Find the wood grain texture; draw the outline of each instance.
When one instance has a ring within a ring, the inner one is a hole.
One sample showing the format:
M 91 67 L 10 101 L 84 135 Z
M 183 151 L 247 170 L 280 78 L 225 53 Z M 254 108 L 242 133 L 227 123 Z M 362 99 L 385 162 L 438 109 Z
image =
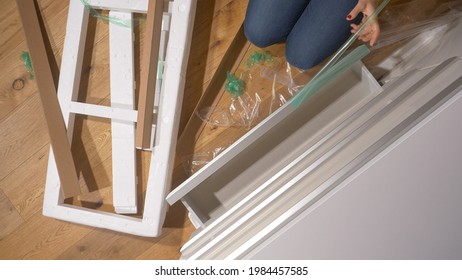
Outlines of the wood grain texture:
M 7 30 L 1 34 L 0 63 L 6 66 L 0 70 L 0 189 L 20 217 L 21 223 L 8 222 L 9 232 L 0 242 L 0 259 L 176 259 L 180 257 L 179 249 L 187 240 L 194 229 L 187 217 L 187 212 L 181 204 L 173 205 L 168 212 L 162 236 L 158 238 L 148 239 L 81 226 L 43 217 L 41 212 L 49 146 L 49 138 L 35 81 L 29 78 L 27 71 L 19 57 L 20 53 L 28 50 L 14 1 L 9 2 L 1 12 L 0 30 Z M 187 91 L 195 94 L 186 94 L 186 112 L 182 114 L 182 119 L 187 121 L 194 107 L 193 101 L 199 98 L 206 86 L 241 21 L 247 0 L 199 0 L 190 61 L 187 73 Z M 109 120 L 91 117 L 77 117 L 74 133 L 78 136 L 73 139 L 72 150 L 75 158 L 81 191 L 88 192 L 68 203 L 83 205 L 105 211 L 112 211 L 111 167 L 111 133 Z M 103 105 L 110 105 L 108 23 L 90 18 L 79 101 Z M 68 1 L 38 0 L 56 60 L 60 64 L 66 24 Z M 145 16 L 137 15 L 138 24 L 135 28 L 135 58 L 138 89 L 141 55 L 143 47 Z M 137 151 L 137 159 L 140 196 L 142 196 L 146 186 L 150 157 L 149 153 Z M 24 88 L 17 90 L 12 89 L 12 81 L 19 78 L 24 80 Z M 108 245 L 101 245 L 101 240 L 109 240 Z
M 41 212 L 49 146 L 49 138 L 35 81 L 29 79 L 27 71 L 19 57 L 21 52 L 27 49 L 18 14 L 14 1 L 4 1 L 0 14 L 0 90 L 0 201 L 1 213 L 6 213 L 7 218 L 0 218 L 0 259 L 179 259 L 179 250 L 194 230 L 188 219 L 186 210 L 180 202 L 170 207 L 163 230 L 163 234 L 158 238 L 147 239 L 63 222 L 42 216 Z M 242 22 L 248 0 L 199 0 L 186 79 L 186 85 L 180 127 L 181 131 L 193 113 L 197 103 L 203 94 Z M 85 193 L 70 203 L 112 212 L 111 140 L 110 120 L 91 117 L 77 117 L 72 148 L 79 177 L 80 188 Z M 109 77 L 108 23 L 90 18 L 79 100 L 95 104 L 110 105 Z M 55 58 L 59 66 L 63 46 L 69 1 L 38 0 Z M 247 131 L 242 128 L 229 128 L 206 125 L 190 153 L 209 151 L 215 147 L 226 146 Z M 144 37 L 145 16 L 136 15 L 139 23 L 135 28 L 135 57 L 137 89 L 139 85 L 141 53 Z M 140 196 L 145 192 L 151 154 L 137 151 L 137 160 Z M 174 175 L 176 186 L 186 178 L 180 157 L 177 159 Z M 228 96 L 217 94 L 217 105 L 226 108 L 229 104 Z M 12 89 L 13 80 L 24 79 L 24 88 L 17 90 Z M 391 0 L 396 3 L 407 0 Z M 274 49 L 275 54 L 281 54 Z
M 6 177 L 1 182 L 1 190 L 7 195 L 9 199 L 23 219 L 27 220 L 37 213 L 41 212 L 43 201 L 43 196 L 47 165 L 49 149 L 49 145 L 45 144 L 42 148 L 37 150 L 36 153 L 23 162 L 24 163 L 15 169 Z
M 5 194 L 0 190 L 0 240 L 7 236 L 23 223 L 24 221 L 21 216 L 18 212 Z
M 40 213 L 36 213 L 12 233 L 5 238 L 0 243 L 0 259 L 55 259 L 64 251 L 87 234 L 93 230 L 91 228 L 55 220 L 45 217 Z
M 22 51 L 28 51 L 18 12 L 16 7 L 14 1 L 8 1 L 8 5 L 13 2 L 14 9 L 5 17 L 0 20 L 0 26 L 2 33 L 0 40 L 10 38 L 0 43 L 0 65 L 8 65 L 8 69 L 3 69 L 0 79 L 0 120 L 2 120 L 17 108 L 23 101 L 28 99 L 32 94 L 36 93 L 37 89 L 35 80 L 31 80 L 23 63 L 19 58 Z M 50 39 L 50 43 L 57 63 L 60 63 L 65 30 L 65 22 L 67 15 L 67 7 L 64 0 L 56 4 L 51 1 L 39 1 L 39 5 L 43 14 L 44 22 L 47 33 Z M 19 90 L 13 89 L 12 84 L 17 79 L 22 79 L 25 85 L 23 89 Z M 11 37 L 2 34 L 8 34 L 9 31 L 15 34 Z
M 19 166 L 37 151 L 49 142 L 49 138 L 41 104 L 37 92 L 27 100 L 26 100 L 16 109 L 14 113 L 0 123 L 0 159 L 0 180 L 4 179 L 6 176 Z

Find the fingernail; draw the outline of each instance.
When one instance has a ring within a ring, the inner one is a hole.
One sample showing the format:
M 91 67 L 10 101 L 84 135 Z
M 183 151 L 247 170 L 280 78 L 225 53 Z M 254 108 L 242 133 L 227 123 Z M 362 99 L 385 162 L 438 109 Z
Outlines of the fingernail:
M 348 15 L 347 18 L 349 20 L 353 17 L 350 15 Z

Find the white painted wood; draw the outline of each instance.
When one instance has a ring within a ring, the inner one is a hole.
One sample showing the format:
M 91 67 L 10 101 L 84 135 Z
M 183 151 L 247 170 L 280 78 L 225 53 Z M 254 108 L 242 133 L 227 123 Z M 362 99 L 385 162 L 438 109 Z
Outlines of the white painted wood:
M 153 119 L 156 120 L 156 114 L 157 116 L 160 100 L 160 96 L 162 88 L 165 60 L 170 28 L 171 20 L 171 15 L 164 12 L 163 17 L 161 35 L 160 39 L 159 56 L 158 66 L 156 87 L 154 101 L 154 108 L 153 115 L 154 113 Z M 151 143 L 150 150 L 152 150 L 155 144 L 156 134 L 156 122 L 154 122 L 151 132 Z M 165 4 L 163 5 L 166 7 L 169 5 Z
M 460 146 L 462 139 L 462 130 L 458 129 L 462 110 L 462 91 L 406 134 L 345 182 L 329 197 L 307 209 L 288 224 L 272 235 L 269 239 L 242 256 L 243 258 L 262 259 L 410 259 L 458 259 L 462 258 L 462 228 L 459 222 L 462 217 L 462 210 L 460 200 L 462 193 L 461 183 L 462 179 L 462 150 Z
M 332 109 L 328 109 L 313 121 L 308 123 L 313 114 L 297 114 L 297 117 L 291 117 L 291 121 L 286 121 L 277 114 L 270 117 L 271 121 L 265 125 L 268 130 L 278 127 L 286 131 L 273 134 L 266 132 L 275 142 L 271 145 L 267 140 L 260 144 L 254 137 L 258 134 L 255 129 L 248 133 L 235 144 L 183 184 L 174 190 L 167 198 L 168 203 L 174 203 L 176 199 L 187 197 L 194 201 L 196 215 L 205 219 L 201 222 L 210 224 L 213 220 L 217 219 L 236 204 L 241 205 L 246 201 L 256 201 L 252 194 L 253 190 L 257 193 L 267 187 L 269 182 L 279 181 L 283 180 L 283 176 L 288 169 L 296 167 L 297 162 L 290 162 L 296 159 L 296 151 L 288 151 L 283 147 L 293 147 L 298 151 L 310 150 L 328 129 L 321 130 L 326 126 L 331 126 L 341 120 L 340 116 L 351 114 L 356 107 L 365 99 L 371 98 L 381 90 L 377 84 L 371 85 L 368 81 L 370 77 L 362 74 L 363 70 L 368 71 L 358 63 L 335 87 L 331 87 L 319 94 L 320 98 L 315 106 L 309 105 L 301 111 L 312 112 L 317 112 L 338 96 L 343 94 L 344 89 L 351 88 L 343 97 L 339 97 Z M 241 164 L 246 161 L 246 166 L 232 175 L 233 170 Z M 295 115 L 291 106 L 287 106 L 286 110 Z M 299 132 L 292 131 L 291 127 L 298 127 L 300 125 Z M 207 179 L 213 172 L 217 172 L 212 179 Z M 350 81 L 359 82 L 352 88 Z M 219 178 L 233 178 L 228 181 Z M 272 192 L 269 188 L 266 192 Z
M 195 13 L 196 1 L 192 0 L 175 0 L 171 8 L 171 24 L 167 47 L 162 88 L 159 106 L 159 123 L 156 129 L 156 142 L 151 159 L 150 169 L 144 205 L 143 218 L 138 218 L 104 212 L 65 204 L 60 193 L 60 183 L 52 151 L 50 153 L 44 199 L 43 215 L 71 222 L 123 232 L 142 236 L 155 237 L 160 235 L 167 208 L 164 197 L 170 188 L 170 180 L 173 164 L 173 157 L 177 135 L 184 83 Z M 58 92 L 63 114 L 70 132 L 72 132 L 72 119 L 74 115 L 70 111 L 71 103 L 76 100 L 79 85 L 88 15 L 80 0 L 70 0 L 69 12 L 60 77 L 60 86 Z M 123 1 L 137 6 L 135 1 Z M 135 7 L 129 7 L 128 11 L 136 11 Z
M 328 98 L 323 102 L 333 102 L 313 119 L 304 112 L 316 111 L 316 107 L 321 107 L 319 102 L 308 103 L 298 111 L 293 112 L 291 116 L 279 121 L 278 126 L 274 126 L 273 133 L 269 132 L 262 137 L 275 140 L 277 134 L 286 139 L 281 143 L 270 143 L 266 141 L 259 141 L 259 145 L 268 145 L 263 152 L 263 156 L 245 170 L 241 180 L 245 187 L 251 190 L 249 194 L 245 192 L 236 198 L 237 203 L 230 205 L 224 196 L 221 201 L 229 206 L 219 206 L 225 209 L 230 209 L 225 212 L 219 211 L 210 216 L 205 228 L 197 234 L 182 248 L 182 252 L 187 259 L 192 253 L 213 242 L 211 240 L 239 223 L 242 218 L 257 207 L 261 207 L 264 200 L 270 198 L 267 202 L 274 201 L 278 189 L 289 183 L 292 176 L 301 172 L 307 158 L 315 159 L 332 148 L 335 141 L 331 140 L 328 132 L 344 122 L 346 118 L 356 119 L 352 114 L 381 91 L 377 85 L 370 87 L 369 81 L 370 77 L 362 74 L 363 68 L 360 63 L 353 70 L 344 75 L 325 90 L 321 91 L 319 95 Z M 229 184 L 229 189 L 234 189 L 238 194 L 240 181 L 234 180 Z M 253 174 L 262 174 L 267 171 L 254 169 L 259 165 L 267 170 L 269 176 L 256 176 Z M 328 142 L 320 150 L 316 148 L 320 141 Z M 214 196 L 220 196 L 221 189 L 217 188 L 213 192 Z M 298 131 L 292 131 L 287 127 L 298 127 Z M 232 166 L 223 165 L 223 172 Z M 303 151 L 300 156 L 293 157 L 298 151 Z M 244 155 L 256 156 L 245 150 Z M 335 100 L 331 100 L 332 96 L 343 96 Z M 251 160 L 247 158 L 240 158 L 240 162 Z M 215 178 L 214 182 L 221 184 Z M 198 192 L 202 186 L 198 185 Z M 287 150 L 287 146 L 293 149 Z M 223 177 L 230 177 L 224 174 Z M 341 138 L 342 134 L 336 138 Z M 199 207 L 196 211 L 201 211 Z
M 129 109 L 129 107 L 125 105 L 128 108 L 123 108 L 124 106 L 123 104 L 119 104 L 113 103 L 112 107 L 78 102 L 69 102 L 69 112 L 75 114 L 85 115 L 116 120 L 124 122 L 130 122 L 135 123 L 137 119 L 137 111 L 133 109 Z
M 382 98 L 388 104 L 382 109 L 376 106 L 381 104 L 368 103 L 367 107 L 373 111 L 373 118 L 367 118 L 367 114 L 358 119 L 363 124 L 346 137 L 340 137 L 341 141 L 326 154 L 318 157 L 304 169 L 289 177 L 290 181 L 274 192 L 262 202 L 258 202 L 249 210 L 241 214 L 238 219 L 224 230 L 212 235 L 213 239 L 201 242 L 200 238 L 210 225 L 193 237 L 198 244 L 191 244 L 182 250 L 184 258 L 195 259 L 207 259 L 240 258 L 267 239 L 283 226 L 291 221 L 304 209 L 309 208 L 373 158 L 381 151 L 414 126 L 454 94 L 457 87 L 461 87 L 462 81 L 459 77 L 462 62 L 453 60 L 431 71 L 427 70 L 421 72 L 420 78 L 413 81 L 414 85 L 408 83 L 408 89 L 401 91 L 397 98 L 390 99 L 388 93 L 399 88 L 390 88 L 375 98 Z M 437 75 L 440 79 L 431 79 Z M 298 244 L 303 244 L 302 240 L 298 240 Z
M 124 122 L 112 119 L 111 121 L 112 143 L 112 165 L 113 187 L 113 206 L 116 213 L 125 214 L 133 214 L 137 213 L 137 187 L 136 164 L 135 137 L 135 126 L 134 122 Z M 134 90 L 134 48 L 133 44 L 134 40 L 132 28 L 123 27 L 115 24 L 109 24 L 110 52 L 110 87 L 111 107 L 116 108 L 122 108 L 135 109 L 134 103 L 135 99 Z M 110 11 L 108 16 L 128 22 L 133 22 L 131 13 L 124 12 Z
M 276 174 L 275 179 L 287 178 L 291 183 L 282 186 L 287 193 L 280 188 L 260 187 L 234 206 L 231 210 L 201 219 L 200 227 L 182 249 L 183 259 L 282 259 L 294 259 L 389 258 L 460 258 L 460 226 L 453 221 L 459 220 L 460 174 L 460 134 L 456 127 L 460 115 L 462 79 L 460 75 L 462 67 L 462 60 L 443 61 L 452 56 L 460 57 L 460 28 L 454 26 L 447 32 L 446 28 L 430 31 L 432 35 L 444 35 L 441 44 L 432 46 L 434 51 L 416 55 L 415 51 L 421 44 L 410 43 L 383 63 L 395 75 L 382 93 L 365 106 L 362 115 L 353 114 L 354 118 L 364 123 L 369 119 L 376 123 L 369 129 L 364 130 L 364 135 L 348 136 L 339 139 L 353 140 L 349 146 L 350 153 L 338 149 L 328 161 L 308 170 L 301 169 L 291 174 Z M 191 217 L 206 216 L 210 213 L 189 197 L 193 188 L 176 197 L 170 196 L 175 200 L 179 198 L 198 214 Z M 428 128 L 425 136 L 413 137 L 432 119 L 446 110 L 459 99 L 459 107 L 451 109 L 451 115 Z M 312 148 L 321 142 L 316 142 L 303 152 L 313 157 Z M 392 69 L 396 59 L 406 69 Z M 393 105 L 386 115 L 379 114 L 380 109 Z M 384 167 L 384 158 L 389 157 L 388 153 L 394 154 L 394 161 L 385 160 L 388 167 Z M 208 179 L 206 174 L 203 178 L 191 178 L 200 184 Z M 210 173 L 216 176 L 225 165 L 221 165 Z M 349 158 L 350 162 L 342 167 L 338 166 L 338 162 Z M 429 39 L 427 34 L 421 34 L 417 42 Z M 292 161 L 282 173 L 292 170 Z M 304 191 L 314 185 L 315 189 L 310 193 Z M 248 186 L 253 184 L 255 180 L 248 177 Z M 226 203 L 224 196 L 216 205 Z M 354 184 L 358 179 L 363 183 L 359 186 Z M 429 158 L 425 157 L 426 153 L 435 155 Z M 423 198 L 420 202 L 414 203 L 416 198 Z M 409 186 L 408 181 L 419 181 Z M 299 162 L 307 161 L 301 155 Z M 447 174 L 443 179 L 436 175 Z M 369 167 L 375 171 L 370 176 Z M 313 135 L 314 129 L 305 135 Z M 338 145 L 326 150 L 337 149 Z M 439 149 L 445 154 L 440 156 Z M 381 216 L 376 220 L 377 213 Z
M 319 114 L 315 119 L 305 121 L 305 114 L 299 114 L 299 118 L 294 118 L 284 124 L 288 126 L 298 123 L 307 122 L 305 126 L 300 127 L 299 137 L 286 135 L 289 141 L 279 145 L 277 149 L 283 149 L 271 159 L 266 157 L 264 166 L 268 169 L 272 169 L 271 166 L 279 162 L 285 167 L 275 173 L 267 181 L 259 180 L 258 187 L 251 193 L 241 198 L 237 204 L 220 216 L 213 219 L 206 224 L 203 230 L 182 247 L 182 251 L 186 254 L 202 246 L 210 240 L 210 236 L 215 236 L 228 228 L 245 214 L 277 190 L 280 185 L 289 180 L 288 174 L 299 174 L 301 165 L 306 158 L 317 158 L 321 154 L 329 151 L 337 141 L 358 127 L 359 123 L 356 118 L 365 111 L 364 106 L 379 92 L 376 84 L 369 85 L 369 79 L 374 79 L 367 74 L 361 74 L 363 70 L 368 71 L 363 67 L 354 69 L 359 75 L 363 88 L 357 87 L 345 93 L 343 97 Z M 298 151 L 302 151 L 299 155 L 286 163 L 285 157 L 289 157 L 289 151 L 284 147 L 299 147 Z M 389 99 L 383 99 L 374 106 L 382 107 L 389 103 Z M 342 90 L 341 82 L 336 82 L 333 87 Z M 357 124 L 345 129 L 348 125 L 357 120 Z M 365 119 L 372 117 L 373 112 L 362 118 Z M 329 88 L 321 94 L 331 92 L 333 88 Z M 304 112 L 310 111 L 309 107 L 300 110 Z M 247 185 L 254 185 L 251 178 Z M 392 94 L 388 98 L 396 98 Z M 275 149 L 271 149 L 270 153 L 274 153 Z M 250 173 L 259 172 L 254 170 Z M 362 92 L 362 96 L 357 93 Z
M 165 62 L 163 84 L 160 99 L 155 144 L 153 148 L 153 157 L 151 162 L 148 183 L 155 185 L 156 193 L 152 192 L 146 194 L 146 199 L 153 203 L 145 206 L 150 208 L 155 214 L 155 224 L 162 225 L 167 208 L 165 198 L 170 189 L 176 143 L 181 110 L 187 64 L 188 57 L 196 6 L 196 1 L 186 0 L 174 0 L 172 7 L 172 11 L 171 24 Z

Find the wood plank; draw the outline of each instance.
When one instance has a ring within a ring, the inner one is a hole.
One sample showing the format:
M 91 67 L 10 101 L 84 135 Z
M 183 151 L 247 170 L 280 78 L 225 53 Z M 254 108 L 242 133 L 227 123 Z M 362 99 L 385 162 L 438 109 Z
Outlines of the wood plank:
M 35 5 L 33 0 L 17 0 L 18 7 L 21 17 L 35 71 L 36 80 L 45 114 L 45 117 L 50 135 L 50 141 L 54 152 L 61 184 L 61 189 L 65 197 L 71 197 L 80 193 L 80 189 L 73 159 L 61 110 L 56 93 L 55 83 L 48 59 L 39 22 Z
M 15 1 L 6 1 L 2 4 L 2 8 L 0 12 L 0 32 L 2 35 L 0 38 L 0 59 L 13 55 L 18 53 L 18 46 L 23 43 L 25 39 L 21 31 L 22 27 Z M 38 2 L 41 12 L 44 17 L 47 30 L 49 32 L 52 23 L 57 20 L 55 18 L 59 17 L 65 14 L 65 9 L 68 5 L 67 1 L 39 0 Z M 52 29 L 59 29 L 58 26 L 51 28 Z M 17 60 L 20 57 L 16 56 Z
M 43 111 L 38 94 L 36 94 L 31 97 L 23 104 L 10 116 L 0 123 L 0 159 L 0 181 L 4 178 L 45 145 L 49 142 L 49 138 Z
M 21 216 L 5 194 L 0 189 L 0 241 L 7 236 L 23 223 L 24 221 Z
M 27 223 L 24 223 L 13 232 L 2 240 L 0 240 L 0 259 L 13 259 L 17 260 L 26 259 L 54 259 L 65 251 L 76 242 L 93 230 L 91 228 L 64 222 L 59 221 L 45 217 L 41 213 L 37 213 L 29 219 Z
M 77 260 L 81 259 L 90 260 L 98 259 L 119 260 L 127 260 L 136 258 L 141 253 L 147 249 L 151 244 L 156 242 L 156 239 L 148 238 L 136 237 L 124 234 L 103 230 L 94 230 L 77 242 L 64 252 L 57 257 L 57 259 L 68 260 Z
M 49 148 L 49 144 L 47 143 L 6 177 L 0 181 L 0 187 L 22 217 L 26 221 L 35 214 L 41 212 L 43 201 L 43 196 L 46 172 Z
M 13 38 L 5 44 L 11 50 L 0 55 L 0 65 L 6 65 L 11 66 L 10 71 L 4 71 L 0 77 L 0 120 L 2 120 L 37 90 L 35 80 L 31 80 L 24 64 L 20 59 L 21 52 L 28 50 L 20 22 L 19 14 L 17 10 L 15 2 L 14 20 L 19 24 L 20 29 L 15 36 L 19 38 Z M 59 12 L 54 9 L 43 8 L 44 16 L 49 16 L 49 20 L 45 17 L 47 24 L 52 26 L 47 28 L 51 43 L 51 47 L 58 63 L 60 60 L 60 54 L 62 47 L 55 43 L 65 36 L 63 33 L 65 29 L 62 24 L 58 24 L 58 22 L 65 19 L 66 11 Z M 13 88 L 13 84 L 16 79 L 21 79 L 24 83 L 24 88 L 17 90 Z M 1 28 L 14 28 L 9 26 L 1 26 Z M 50 10 L 55 13 L 50 14 Z M 66 1 L 58 1 L 61 3 Z M 60 6 L 60 4 L 53 4 Z
M 162 25 L 163 6 L 164 0 L 150 0 L 148 6 L 148 11 L 146 23 L 146 28 L 143 47 L 144 49 L 141 71 L 139 96 L 138 103 L 138 118 L 137 123 L 135 144 L 138 149 L 151 149 L 151 134 L 153 121 L 154 101 L 157 78 L 158 62 L 159 58 L 160 40 Z

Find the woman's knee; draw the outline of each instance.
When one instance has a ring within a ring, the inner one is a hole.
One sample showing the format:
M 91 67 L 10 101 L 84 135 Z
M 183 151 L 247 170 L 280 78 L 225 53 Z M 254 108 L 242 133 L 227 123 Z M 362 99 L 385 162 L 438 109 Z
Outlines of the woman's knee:
M 244 32 L 245 36 L 247 39 L 249 41 L 254 45 L 261 48 L 267 47 L 275 43 L 276 43 L 274 39 L 275 38 L 270 37 L 271 33 L 264 30 L 261 25 L 250 20 L 245 19 L 244 24 Z
M 301 47 L 301 45 L 296 44 L 292 44 L 288 42 L 286 45 L 286 59 L 289 64 L 298 68 L 302 70 L 306 70 L 311 68 L 317 65 L 323 61 L 325 57 L 319 52 L 315 50 L 310 50 L 310 48 L 305 47 Z

